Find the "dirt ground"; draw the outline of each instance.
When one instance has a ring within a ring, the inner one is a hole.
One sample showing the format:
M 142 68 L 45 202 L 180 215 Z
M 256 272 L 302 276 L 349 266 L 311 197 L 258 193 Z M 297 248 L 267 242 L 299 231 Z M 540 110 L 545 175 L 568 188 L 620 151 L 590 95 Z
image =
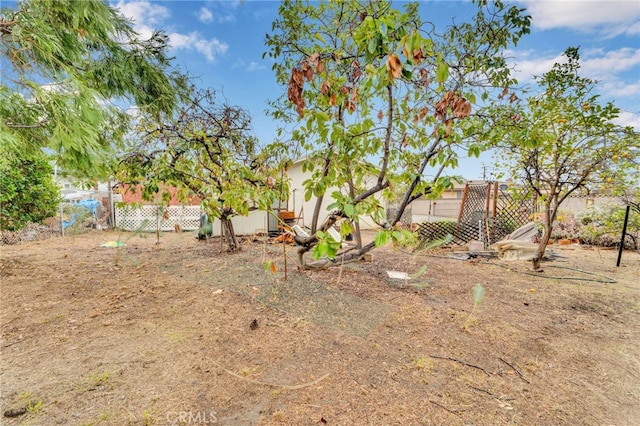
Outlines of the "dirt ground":
M 184 424 L 261 425 L 421 425 L 640 425 L 640 254 L 625 251 L 620 268 L 615 267 L 617 252 L 578 247 L 556 248 L 557 260 L 545 263 L 545 274 L 527 275 L 528 263 L 481 259 L 461 260 L 446 257 L 452 253 L 443 249 L 431 255 L 414 255 L 388 247 L 373 252 L 373 262 L 361 262 L 321 271 L 299 271 L 295 266 L 292 247 L 287 247 L 288 277 L 284 278 L 283 245 L 245 240 L 240 254 L 222 253 L 219 241 L 197 242 L 190 233 L 164 234 L 159 238 L 97 231 L 77 236 L 0 247 L 1 313 L 1 425 L 177 425 Z M 386 273 L 391 270 L 409 273 L 410 280 L 393 280 Z M 101 247 L 101 243 L 118 240 L 127 243 L 123 248 Z M 484 289 L 484 298 L 474 303 L 474 289 Z M 276 273 L 264 265 L 274 261 Z

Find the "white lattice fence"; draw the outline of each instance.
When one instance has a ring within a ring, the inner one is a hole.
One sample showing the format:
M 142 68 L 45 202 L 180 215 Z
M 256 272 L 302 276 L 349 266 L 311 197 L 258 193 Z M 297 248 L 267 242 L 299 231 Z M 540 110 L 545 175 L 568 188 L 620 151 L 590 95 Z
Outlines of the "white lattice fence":
M 156 231 L 159 222 L 161 231 L 174 231 L 177 224 L 182 231 L 190 231 L 199 229 L 200 223 L 201 210 L 200 206 L 178 206 L 160 207 L 156 205 L 145 205 L 136 207 L 131 206 L 115 207 L 116 226 L 121 229 L 128 231 Z M 168 212 L 168 219 L 163 218 L 165 210 Z

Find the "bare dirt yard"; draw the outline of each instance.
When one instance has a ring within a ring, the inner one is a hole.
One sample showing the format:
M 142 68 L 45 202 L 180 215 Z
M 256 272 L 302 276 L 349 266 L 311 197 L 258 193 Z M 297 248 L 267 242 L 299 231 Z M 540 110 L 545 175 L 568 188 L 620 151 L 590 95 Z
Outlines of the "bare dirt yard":
M 175 425 L 188 424 L 257 425 L 640 425 L 640 254 L 626 251 L 620 268 L 615 267 L 617 252 L 572 246 L 555 250 L 559 258 L 545 264 L 545 273 L 529 275 L 527 262 L 503 262 L 496 259 L 456 260 L 444 249 L 420 256 L 386 247 L 374 252 L 372 262 L 358 262 L 323 271 L 299 271 L 295 266 L 292 247 L 287 247 L 288 278 L 284 279 L 283 247 L 260 238 L 245 242 L 239 254 L 224 254 L 218 241 L 198 242 L 188 233 L 146 237 L 100 231 L 0 248 L 1 314 L 1 425 Z M 391 270 L 409 273 L 410 280 L 393 280 L 386 273 Z M 101 247 L 102 242 L 125 241 L 125 247 Z M 484 298 L 474 304 L 474 290 L 484 289 Z M 274 261 L 275 273 L 266 264 Z

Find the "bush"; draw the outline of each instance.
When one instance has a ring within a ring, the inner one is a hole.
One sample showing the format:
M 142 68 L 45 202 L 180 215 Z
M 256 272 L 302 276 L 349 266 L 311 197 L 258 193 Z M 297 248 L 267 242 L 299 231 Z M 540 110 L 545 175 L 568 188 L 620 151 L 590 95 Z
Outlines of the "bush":
M 603 246 L 615 246 L 619 243 L 626 210 L 625 206 L 615 205 L 605 205 L 607 206 L 592 207 L 580 213 L 576 216 L 578 237 L 582 243 Z M 627 227 L 627 233 L 628 237 L 625 241 L 626 245 L 631 245 L 631 248 L 637 249 L 640 235 L 640 216 L 637 212 L 631 211 L 629 217 L 629 221 Z
M 39 223 L 46 218 L 55 215 L 60 197 L 60 191 L 53 179 L 53 168 L 44 157 L 20 158 L 9 158 L 0 153 L 0 230 L 18 231 L 30 222 Z
M 555 222 L 553 228 L 551 237 L 555 239 L 562 238 L 570 239 L 577 238 L 579 233 L 578 229 L 579 225 L 576 220 L 576 219 L 572 213 L 564 211 L 559 211 Z

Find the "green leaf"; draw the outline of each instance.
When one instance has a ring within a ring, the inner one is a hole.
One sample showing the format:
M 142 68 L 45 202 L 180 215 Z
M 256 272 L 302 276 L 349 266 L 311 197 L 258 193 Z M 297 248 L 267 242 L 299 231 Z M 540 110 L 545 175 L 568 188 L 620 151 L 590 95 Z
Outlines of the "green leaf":
M 388 231 L 381 231 L 376 234 L 374 241 L 376 247 L 380 247 L 386 245 L 388 241 L 389 235 Z
M 377 43 L 377 39 L 375 38 L 371 38 L 368 43 L 367 48 L 368 46 L 368 51 L 370 54 L 374 54 L 376 52 L 378 44 Z
M 356 215 L 355 206 L 352 204 L 349 203 L 344 205 L 344 213 L 345 213 L 347 217 L 352 217 Z
M 354 229 L 350 222 L 345 220 L 346 221 L 342 221 L 340 228 L 340 233 L 342 237 L 345 237 L 350 234 L 354 231 Z
M 436 74 L 436 79 L 439 83 L 443 83 L 448 79 L 449 75 L 449 68 L 446 62 L 443 61 L 439 53 L 438 56 L 438 60 Z

